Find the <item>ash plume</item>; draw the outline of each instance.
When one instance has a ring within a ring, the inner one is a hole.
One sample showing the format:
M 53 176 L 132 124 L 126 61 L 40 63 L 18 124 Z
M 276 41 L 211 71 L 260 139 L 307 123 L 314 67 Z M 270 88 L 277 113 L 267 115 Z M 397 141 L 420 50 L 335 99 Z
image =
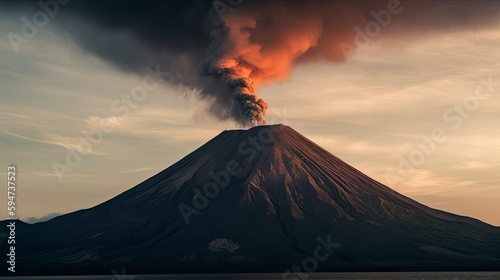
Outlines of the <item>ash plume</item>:
M 125 72 L 142 73 L 147 65 L 159 65 L 172 73 L 172 83 L 195 89 L 199 97 L 208 104 L 207 111 L 221 120 L 231 120 L 245 126 L 265 123 L 266 102 L 256 94 L 261 85 L 286 80 L 295 65 L 312 61 L 342 62 L 348 59 L 342 46 L 357 46 L 356 27 L 361 28 L 378 17 L 383 19 L 388 23 L 374 40 L 393 40 L 413 42 L 446 33 L 478 30 L 496 25 L 499 21 L 500 1 L 430 1 L 364 0 L 354 1 L 324 0 L 302 1 L 268 0 L 213 1 L 197 0 L 182 0 L 162 1 L 156 0 L 134 1 L 87 1 L 73 0 L 63 7 L 54 19 L 55 25 L 85 51 L 100 58 Z M 33 11 L 41 10 L 37 1 L 2 1 L 0 7 L 17 11 L 24 16 L 30 6 Z M 392 6 L 401 10 L 396 14 L 382 13 Z

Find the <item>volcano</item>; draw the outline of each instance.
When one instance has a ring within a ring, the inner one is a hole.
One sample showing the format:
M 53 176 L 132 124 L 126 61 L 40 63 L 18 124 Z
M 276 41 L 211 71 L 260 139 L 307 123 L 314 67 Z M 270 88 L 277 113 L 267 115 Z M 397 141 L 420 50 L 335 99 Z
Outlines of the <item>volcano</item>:
M 92 208 L 78 211 L 57 217 L 49 221 L 30 225 L 17 221 L 17 274 L 35 275 L 80 274 L 107 274 L 125 267 L 128 273 L 245 272 L 276 272 L 290 270 L 294 265 L 300 271 L 423 270 L 500 270 L 500 229 L 475 219 L 461 216 L 430 208 L 411 199 L 370 178 L 317 145 L 289 127 L 282 125 L 271 125 L 242 130 L 225 131 L 173 165 L 116 197 Z

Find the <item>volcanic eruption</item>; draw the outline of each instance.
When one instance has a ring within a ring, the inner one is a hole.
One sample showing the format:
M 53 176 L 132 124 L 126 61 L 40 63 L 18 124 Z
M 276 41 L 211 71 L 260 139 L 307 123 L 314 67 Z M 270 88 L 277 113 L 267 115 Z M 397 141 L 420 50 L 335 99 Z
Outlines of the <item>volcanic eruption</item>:
M 169 82 L 193 89 L 208 106 L 202 106 L 212 115 L 221 120 L 231 120 L 243 126 L 265 123 L 266 103 L 257 93 L 260 86 L 286 80 L 296 65 L 313 62 L 344 62 L 359 48 L 365 47 L 372 42 L 382 41 L 389 42 L 388 47 L 394 41 L 400 46 L 420 40 L 429 39 L 436 35 L 464 32 L 495 26 L 499 21 L 500 1 L 408 1 L 390 0 L 328 1 L 324 0 L 302 1 L 274 0 L 267 1 L 253 0 L 220 0 L 126 1 L 118 5 L 113 1 L 78 1 L 74 0 L 62 7 L 53 20 L 56 25 L 85 51 L 126 72 L 143 74 L 146 67 L 169 69 L 170 77 Z M 36 1 L 4 1 L 0 4 L 3 8 L 40 9 Z M 56 9 L 48 3 L 44 10 Z M 314 88 L 308 94 L 315 99 Z

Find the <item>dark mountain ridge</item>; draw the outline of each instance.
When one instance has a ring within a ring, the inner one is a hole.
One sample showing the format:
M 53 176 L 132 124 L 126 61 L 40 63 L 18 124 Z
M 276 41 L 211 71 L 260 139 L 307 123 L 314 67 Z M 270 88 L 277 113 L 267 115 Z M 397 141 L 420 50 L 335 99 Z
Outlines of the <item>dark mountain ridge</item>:
M 48 221 L 31 225 L 20 224 L 17 233 L 19 274 L 53 275 L 58 274 L 110 274 L 111 270 L 126 267 L 128 273 L 159 273 L 265 271 L 284 271 L 312 256 L 319 244 L 328 251 L 322 242 L 335 243 L 327 259 L 317 262 L 317 270 L 500 270 L 500 229 L 477 220 L 430 208 L 392 190 L 365 175 L 287 126 L 257 126 L 248 130 L 225 131 L 170 167 L 110 200 L 91 208 L 70 213 Z

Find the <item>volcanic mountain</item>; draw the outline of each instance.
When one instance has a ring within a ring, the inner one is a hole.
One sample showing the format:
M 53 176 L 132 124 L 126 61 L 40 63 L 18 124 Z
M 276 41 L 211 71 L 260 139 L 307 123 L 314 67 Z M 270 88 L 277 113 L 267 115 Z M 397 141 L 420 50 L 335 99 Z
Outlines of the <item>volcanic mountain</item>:
M 165 170 L 112 199 L 94 207 L 64 215 L 45 222 L 30 225 L 17 221 L 17 274 L 109 274 L 113 269 L 117 271 L 125 267 L 128 273 L 216 272 L 261 271 L 285 271 L 296 265 L 300 271 L 310 270 L 415 270 L 500 269 L 500 229 L 477 220 L 430 208 L 400 194 L 365 175 L 287 126 L 257 126 L 248 130 L 225 131 Z

